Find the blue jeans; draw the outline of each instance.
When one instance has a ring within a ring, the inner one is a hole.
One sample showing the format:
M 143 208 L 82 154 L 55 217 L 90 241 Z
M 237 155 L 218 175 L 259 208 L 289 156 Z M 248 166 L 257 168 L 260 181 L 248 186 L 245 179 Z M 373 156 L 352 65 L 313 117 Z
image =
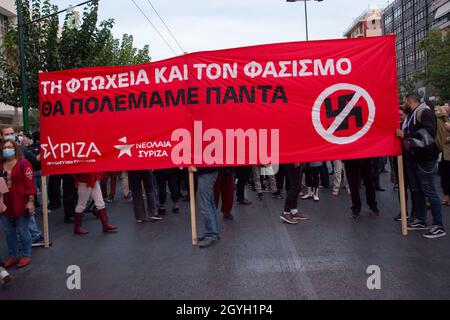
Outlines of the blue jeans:
M 42 195 L 41 191 L 42 185 L 42 179 L 41 170 L 35 170 L 34 173 L 34 182 L 36 190 L 38 194 L 38 199 L 39 203 L 41 203 L 41 199 Z
M 217 179 L 218 173 L 216 170 L 215 172 L 202 174 L 198 176 L 198 189 L 197 194 L 198 206 L 199 210 L 204 217 L 205 227 L 204 237 L 210 238 L 211 239 L 218 240 L 219 235 L 218 216 L 218 212 L 215 204 L 214 191 L 214 186 Z
M 406 172 L 411 191 L 413 204 L 414 204 L 415 215 L 416 219 L 420 220 L 421 222 L 426 223 L 427 219 L 426 198 L 430 202 L 433 221 L 433 225 L 439 226 L 443 227 L 442 214 L 442 204 L 436 188 L 436 181 L 437 165 L 436 161 L 417 161 L 413 159 L 407 159 L 405 163 Z
M 41 231 L 40 231 L 35 219 L 35 217 L 34 215 L 30 217 L 29 222 L 29 230 L 31 235 L 32 241 L 36 240 L 37 239 L 42 238 L 42 234 Z
M 26 215 L 21 216 L 16 218 L 9 218 L 3 215 L 0 215 L 0 219 L 3 225 L 9 252 L 10 258 L 20 258 L 19 253 L 19 241 L 21 242 L 22 256 L 27 257 L 31 257 L 31 235 L 29 230 L 30 220 L 30 216 Z

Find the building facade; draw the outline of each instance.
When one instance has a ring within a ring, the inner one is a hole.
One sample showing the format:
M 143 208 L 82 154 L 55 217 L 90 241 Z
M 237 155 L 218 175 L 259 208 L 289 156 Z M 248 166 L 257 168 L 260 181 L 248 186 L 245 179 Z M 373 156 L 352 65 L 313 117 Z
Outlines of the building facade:
M 0 47 L 2 46 L 3 42 L 3 37 L 6 32 L 11 24 L 15 24 L 16 22 L 16 12 L 15 1 L 13 0 L 0 0 Z
M 3 54 L 3 37 L 7 31 L 10 26 L 17 23 L 16 9 L 14 0 L 0 0 L 0 54 Z M 7 105 L 0 101 L 0 125 L 21 125 L 21 116 L 22 112 L 20 108 L 15 108 L 11 106 Z M 2 75 L 0 73 L 0 78 Z
M 436 10 L 433 7 L 434 0 L 396 0 L 385 8 L 382 15 L 382 22 L 383 34 L 396 34 L 397 38 L 396 42 L 397 56 L 398 80 L 402 82 L 413 79 L 414 70 L 423 70 L 427 62 L 425 51 L 419 47 L 420 40 L 427 35 L 428 30 L 432 27 L 435 20 L 435 14 Z
M 344 33 L 344 37 L 349 38 L 369 37 L 374 36 L 381 36 L 382 34 L 381 18 L 382 14 L 382 9 L 376 8 L 372 8 L 364 11 L 358 18 L 354 20 L 352 24 Z
M 433 27 L 439 28 L 443 30 L 448 30 L 450 27 L 450 0 L 435 0 L 433 3 L 432 8 L 433 12 L 435 12 Z

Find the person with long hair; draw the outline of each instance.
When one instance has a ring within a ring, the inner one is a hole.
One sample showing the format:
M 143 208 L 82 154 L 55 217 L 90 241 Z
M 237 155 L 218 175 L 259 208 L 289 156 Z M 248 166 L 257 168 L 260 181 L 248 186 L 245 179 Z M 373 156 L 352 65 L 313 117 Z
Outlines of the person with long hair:
M 6 208 L 0 215 L 0 219 L 4 227 L 7 244 L 10 258 L 4 265 L 6 269 L 15 265 L 18 268 L 23 268 L 30 264 L 31 260 L 31 249 L 32 243 L 31 234 L 29 228 L 31 216 L 35 213 L 35 202 L 36 191 L 34 183 L 34 175 L 32 166 L 28 161 L 24 159 L 18 144 L 10 140 L 5 140 L 0 144 L 1 152 L 0 171 L 7 184 L 9 191 L 3 195 L 3 201 Z

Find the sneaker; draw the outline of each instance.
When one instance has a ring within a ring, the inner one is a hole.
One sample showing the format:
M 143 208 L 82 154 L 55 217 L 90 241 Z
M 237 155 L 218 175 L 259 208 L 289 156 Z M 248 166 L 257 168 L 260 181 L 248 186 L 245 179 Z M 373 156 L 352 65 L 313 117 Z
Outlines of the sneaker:
M 434 239 L 446 236 L 446 233 L 442 226 L 432 226 L 423 236 L 428 239 Z
M 8 272 L 2 267 L 0 267 L 0 284 L 3 286 L 5 286 L 9 284 L 11 280 L 11 278 Z
M 272 198 L 277 199 L 284 199 L 284 198 L 281 194 L 280 192 L 274 192 L 276 193 L 272 193 Z
M 230 213 L 225 213 L 227 214 L 223 214 L 223 218 L 226 220 L 232 221 L 234 220 L 234 216 Z
M 311 219 L 306 215 L 299 212 L 295 213 L 291 213 L 291 217 L 295 220 L 301 220 L 303 221 Z
M 334 191 L 330 194 L 334 197 L 338 197 L 338 195 L 339 193 L 335 191 Z
M 280 219 L 286 223 L 291 224 L 298 224 L 298 221 L 294 219 L 290 213 L 283 213 L 280 217 Z
M 158 215 L 162 216 L 160 215 L 166 215 L 166 208 L 162 207 L 160 208 L 158 208 Z
M 308 193 L 302 196 L 301 199 L 304 200 L 310 199 L 313 198 L 314 195 L 313 192 L 308 192 Z
M 36 239 L 32 240 L 32 247 L 41 247 L 45 246 L 44 239 L 42 236 Z
M 172 210 L 172 212 L 177 214 L 180 213 L 180 208 L 177 206 L 175 206 Z
M 263 193 L 257 193 L 257 197 L 259 201 L 260 199 L 260 201 L 263 200 Z
M 427 225 L 419 220 L 415 220 L 409 224 L 408 229 L 408 230 L 413 231 L 421 231 L 426 230 L 428 229 Z
M 394 221 L 399 222 L 401 222 L 402 221 L 401 214 L 398 214 L 394 219 Z M 407 216 L 407 220 L 411 219 L 410 218 L 410 216 Z
M 320 199 L 318 193 L 318 188 L 313 194 L 313 201 L 317 202 L 321 200 Z
M 238 204 L 243 205 L 250 205 L 253 203 L 247 199 L 243 199 L 243 200 L 238 201 Z
M 109 197 L 108 197 L 106 201 L 108 203 L 113 203 L 114 199 L 115 198 Z
M 162 221 L 163 219 L 162 217 L 158 215 L 155 215 L 151 217 L 150 220 L 151 222 L 155 222 Z
M 211 246 L 217 242 L 218 240 L 206 237 L 198 243 L 199 248 L 206 248 Z
M 140 224 L 144 223 L 144 220 L 136 220 L 137 223 Z

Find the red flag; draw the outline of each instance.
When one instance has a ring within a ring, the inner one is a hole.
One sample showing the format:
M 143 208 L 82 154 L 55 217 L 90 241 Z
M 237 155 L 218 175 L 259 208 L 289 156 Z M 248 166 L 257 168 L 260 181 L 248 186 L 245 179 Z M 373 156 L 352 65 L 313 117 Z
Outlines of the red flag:
M 306 162 L 397 155 L 401 153 L 400 143 L 395 134 L 398 124 L 398 95 L 394 36 L 368 38 L 283 43 L 195 53 L 143 65 L 124 67 L 97 67 L 39 74 L 41 118 L 42 168 L 45 175 L 85 172 L 131 170 L 194 166 L 230 166 L 258 164 Z

